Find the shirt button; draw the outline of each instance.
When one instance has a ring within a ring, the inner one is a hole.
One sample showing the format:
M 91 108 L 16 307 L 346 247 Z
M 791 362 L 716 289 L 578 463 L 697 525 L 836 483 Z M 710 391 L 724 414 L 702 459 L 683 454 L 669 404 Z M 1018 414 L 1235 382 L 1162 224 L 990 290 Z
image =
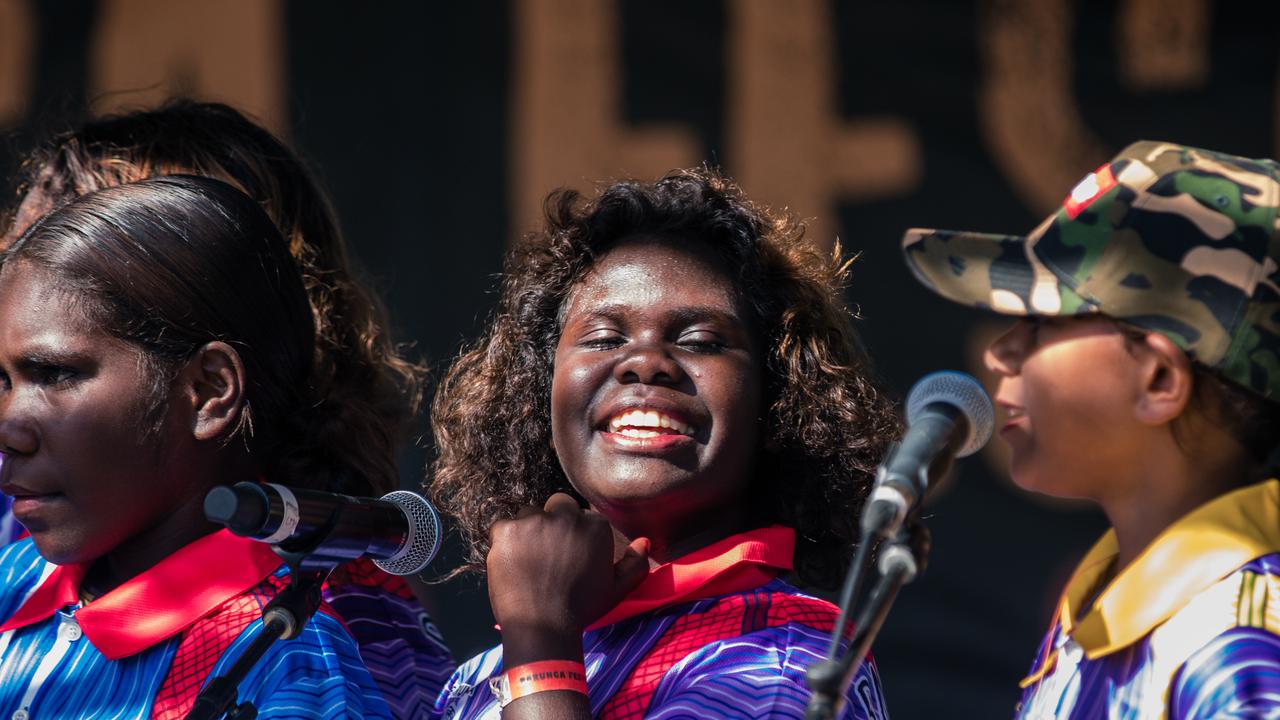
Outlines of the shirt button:
M 74 642 L 81 638 L 82 634 L 82 629 L 74 619 L 65 619 L 58 629 L 58 634 L 61 639 L 68 642 Z
M 1078 664 L 1082 658 L 1083 654 L 1083 647 L 1077 642 L 1071 639 L 1063 646 L 1062 651 L 1066 659 L 1073 665 Z
M 29 720 L 29 713 L 24 709 L 19 709 L 12 714 L 12 720 Z

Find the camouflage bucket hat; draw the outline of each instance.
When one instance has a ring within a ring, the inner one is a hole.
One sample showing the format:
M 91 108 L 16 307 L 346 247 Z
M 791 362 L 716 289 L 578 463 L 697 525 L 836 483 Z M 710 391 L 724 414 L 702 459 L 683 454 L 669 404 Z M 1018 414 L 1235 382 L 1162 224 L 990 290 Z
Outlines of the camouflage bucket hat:
M 1059 210 L 1025 237 L 912 228 L 904 236 L 904 254 L 911 269 L 924 284 L 949 300 L 1006 314 L 1065 316 L 1100 313 L 1170 337 L 1196 361 L 1266 398 L 1280 398 L 1280 228 L 1280 164 L 1161 142 L 1136 142 L 1078 184 Z

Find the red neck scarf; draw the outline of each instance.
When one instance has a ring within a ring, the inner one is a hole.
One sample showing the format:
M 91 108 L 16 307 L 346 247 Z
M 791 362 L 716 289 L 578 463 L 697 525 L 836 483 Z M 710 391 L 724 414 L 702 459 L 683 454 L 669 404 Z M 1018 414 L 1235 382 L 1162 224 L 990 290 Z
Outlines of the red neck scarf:
M 165 558 L 152 567 L 78 610 L 75 616 L 86 637 L 107 658 L 114 660 L 135 654 L 180 633 L 194 622 L 229 600 L 256 586 L 277 569 L 282 561 L 266 544 L 233 535 L 229 530 L 220 530 L 197 540 Z M 44 621 L 66 606 L 78 603 L 78 591 L 88 567 L 82 564 L 56 566 L 12 617 L 0 626 L 0 633 Z
M 612 610 L 587 629 L 594 629 L 618 622 L 662 607 L 759 587 L 794 567 L 795 531 L 791 528 L 776 525 L 734 535 L 651 570 L 645 580 Z

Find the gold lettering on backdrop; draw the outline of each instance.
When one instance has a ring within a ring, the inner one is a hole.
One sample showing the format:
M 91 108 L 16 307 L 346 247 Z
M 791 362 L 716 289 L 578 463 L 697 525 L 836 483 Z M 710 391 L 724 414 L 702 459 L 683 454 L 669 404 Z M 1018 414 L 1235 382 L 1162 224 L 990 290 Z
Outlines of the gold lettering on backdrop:
M 25 114 L 35 68 L 33 60 L 36 30 L 30 3 L 23 0 L 0 0 L 0 128 L 16 125 Z
M 1070 47 L 1076 19 L 1081 12 L 1071 0 L 987 0 L 983 3 L 979 42 L 984 51 L 985 71 L 979 99 L 982 126 L 993 157 L 1022 198 L 1037 214 L 1050 211 L 1081 176 L 1104 162 L 1112 154 L 1085 125 L 1072 90 L 1075 59 Z M 1188 89 L 1203 85 L 1209 77 L 1211 16 L 1208 0 L 1125 0 L 1118 8 L 1116 41 L 1119 77 L 1126 86 L 1138 91 Z
M 810 218 L 808 237 L 829 248 L 835 236 L 838 201 L 882 197 L 909 192 L 919 184 L 923 169 L 921 145 L 914 130 L 906 121 L 892 117 L 846 120 L 839 117 L 836 51 L 828 0 L 736 0 L 729 5 L 728 92 L 728 167 L 751 196 Z
M 1106 161 L 1110 153 L 1085 125 L 1072 91 L 1073 59 L 1070 46 L 1075 16 L 1070 0 L 987 0 L 981 9 L 979 44 L 984 54 L 985 72 L 979 91 L 980 122 L 994 161 L 1009 179 L 1012 188 L 1037 214 L 1046 213 L 1060 204 L 1067 191 L 1088 171 Z
M 517 237 L 537 225 L 544 196 L 550 189 L 568 185 L 588 192 L 596 181 L 626 176 L 656 177 L 671 169 L 697 164 L 702 152 L 693 132 L 676 126 L 627 127 L 621 116 L 620 30 L 616 2 L 595 0 L 518 0 L 514 4 L 513 92 L 510 122 L 511 142 L 510 169 L 513 235 Z
M 1127 85 L 1136 89 L 1178 89 L 1201 86 L 1207 80 L 1209 72 L 1210 10 L 1208 0 L 1127 0 L 1120 9 L 1119 33 L 1116 40 L 1121 69 Z
M 281 0 L 103 0 L 90 51 L 90 90 L 94 112 L 108 112 L 158 103 L 176 94 L 230 103 L 249 113 L 278 133 L 286 132 L 283 9 Z

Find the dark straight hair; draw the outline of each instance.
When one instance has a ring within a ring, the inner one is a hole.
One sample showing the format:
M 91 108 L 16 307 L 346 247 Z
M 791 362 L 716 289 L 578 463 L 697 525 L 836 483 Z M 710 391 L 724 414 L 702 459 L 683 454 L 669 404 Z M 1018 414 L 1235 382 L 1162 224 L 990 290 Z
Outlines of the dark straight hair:
M 362 470 L 325 489 L 355 495 L 383 494 L 400 486 L 395 452 L 416 414 L 426 368 L 405 356 L 409 350 L 394 343 L 386 311 L 376 295 L 359 280 L 336 216 L 316 175 L 295 151 L 238 110 L 224 104 L 178 99 L 153 108 L 96 118 L 43 144 L 23 163 L 16 206 L 0 220 L 7 241 L 24 230 L 26 223 L 87 193 L 154 177 L 188 174 L 225 180 L 257 201 L 278 227 L 301 271 L 314 318 L 314 364 L 311 382 L 329 420 L 316 429 L 330 433 L 323 441 L 341 450 L 346 464 Z
M 249 197 L 222 181 L 188 176 L 171 176 L 111 187 L 84 195 L 37 221 L 0 257 L 3 272 L 46 271 L 95 327 L 142 350 L 152 382 L 147 416 L 151 432 L 157 432 L 175 373 L 201 346 L 212 341 L 225 341 L 237 351 L 246 369 L 246 403 L 237 432 L 264 471 L 283 482 L 320 487 L 325 473 L 342 472 L 331 449 L 314 442 L 315 405 L 310 386 L 314 339 L 313 321 L 300 271 L 271 219 Z

